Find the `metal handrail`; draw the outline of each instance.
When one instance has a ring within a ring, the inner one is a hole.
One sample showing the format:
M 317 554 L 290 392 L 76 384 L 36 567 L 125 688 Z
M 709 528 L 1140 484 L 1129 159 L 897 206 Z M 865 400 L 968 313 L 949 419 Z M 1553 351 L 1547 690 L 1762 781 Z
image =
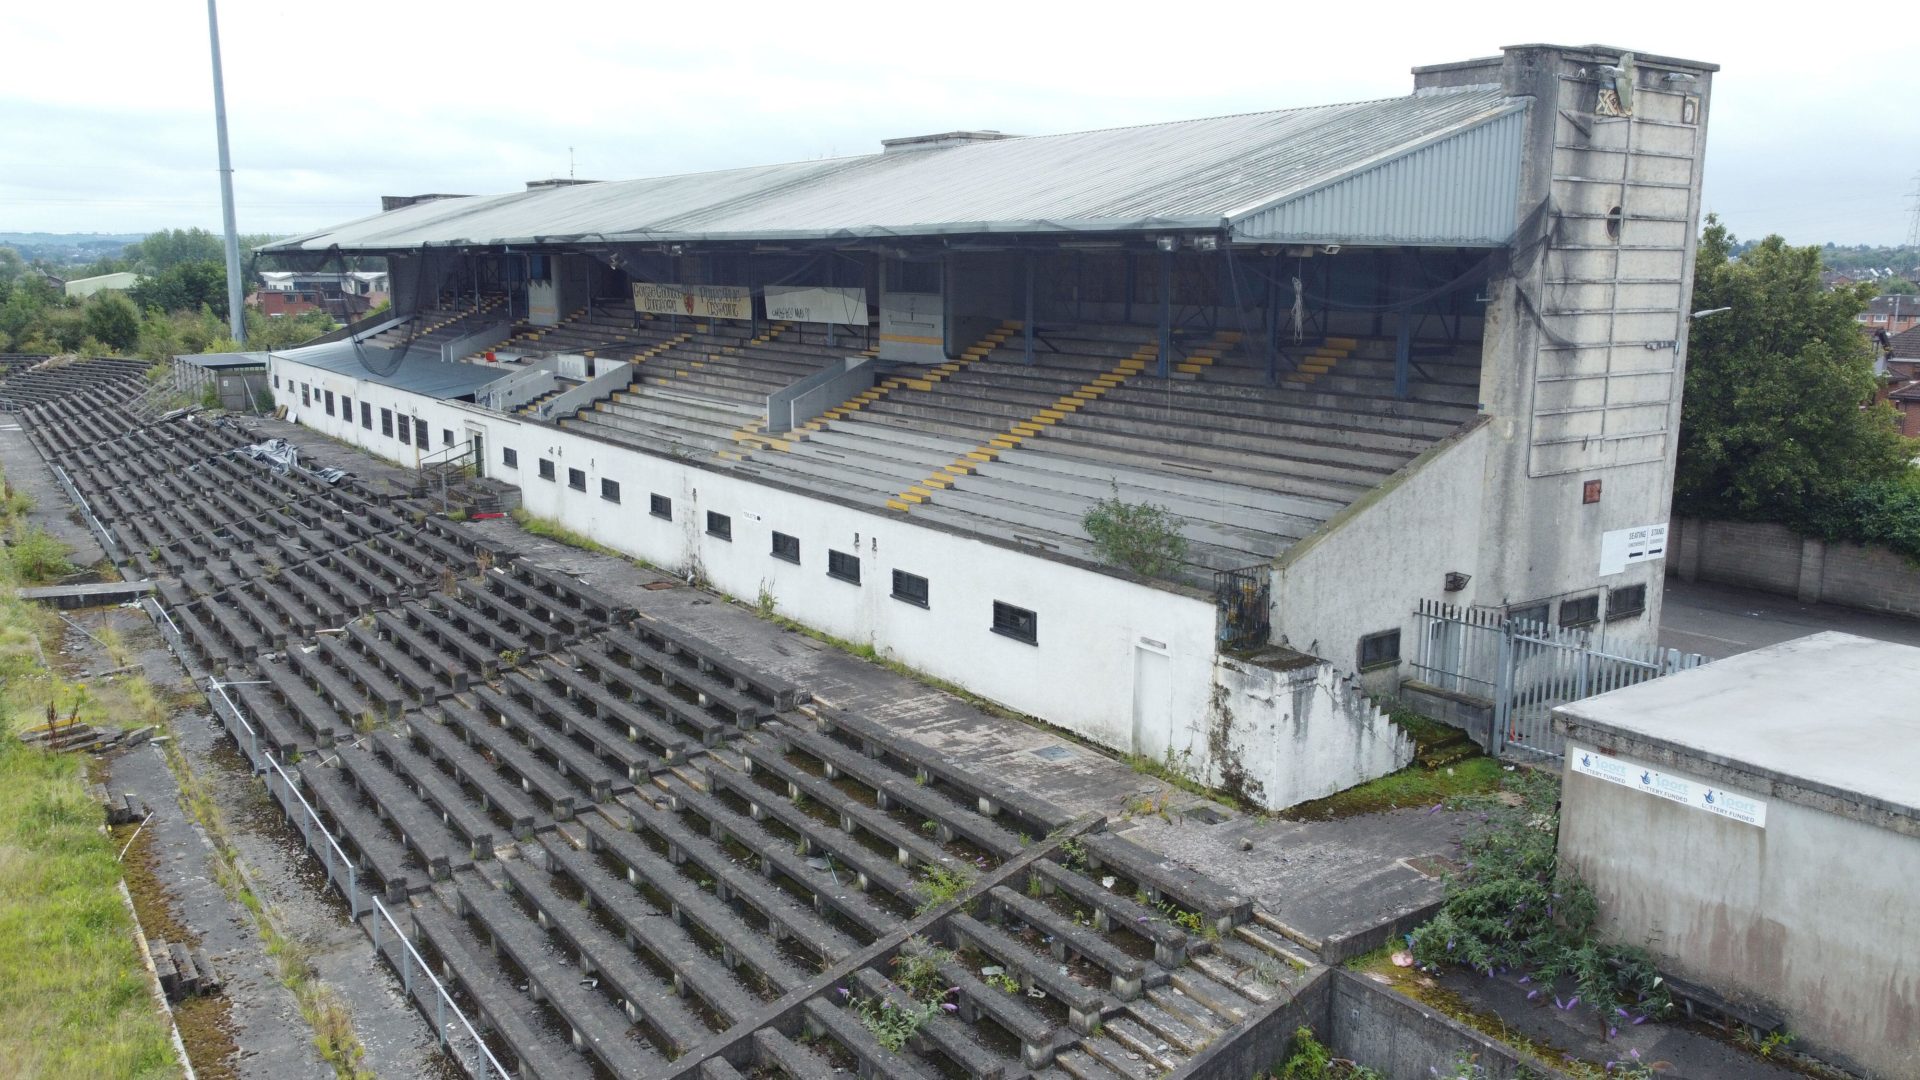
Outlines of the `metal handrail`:
M 411 971 L 405 961 L 409 958 L 429 980 L 436 992 L 436 1013 L 435 1018 L 436 1038 L 445 1049 L 452 1050 L 446 1036 L 445 1011 L 449 1006 L 496 1074 L 504 1080 L 512 1080 L 512 1075 L 493 1053 L 463 1011 L 453 999 L 445 986 L 418 952 L 411 941 L 378 898 L 372 898 L 373 909 L 391 928 L 404 949 L 400 973 L 404 992 L 412 996 Z M 379 920 L 372 922 L 370 931 L 377 956 L 380 949 Z

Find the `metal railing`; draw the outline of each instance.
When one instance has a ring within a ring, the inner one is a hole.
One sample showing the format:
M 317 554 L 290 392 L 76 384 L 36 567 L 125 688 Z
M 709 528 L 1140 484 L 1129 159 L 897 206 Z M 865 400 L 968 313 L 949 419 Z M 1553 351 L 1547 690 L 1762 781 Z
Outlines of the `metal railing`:
M 1270 635 L 1271 567 L 1263 565 L 1214 572 L 1214 595 L 1218 614 L 1217 631 L 1219 645 L 1224 648 L 1251 648 L 1266 645 Z
M 63 467 L 49 460 L 47 464 L 64 491 L 83 515 L 84 520 L 100 541 L 106 553 L 116 565 L 125 559 L 118 545 L 66 472 Z
M 499 1061 L 443 983 L 432 970 L 380 899 L 369 890 L 362 896 L 363 883 L 358 869 L 309 801 L 301 794 L 297 780 L 288 773 L 269 748 L 262 746 L 258 731 L 226 691 L 227 684 L 210 675 L 204 677 L 210 703 L 214 702 L 226 728 L 247 755 L 255 774 L 262 776 L 268 790 L 301 833 L 307 851 L 320 857 L 328 881 L 347 901 L 351 918 L 359 925 L 361 915 L 371 913 L 377 917 L 363 926 L 380 956 L 380 922 L 385 921 L 400 944 L 398 972 L 408 996 L 413 998 L 416 973 L 430 981 L 434 994 L 434 1021 L 437 1043 L 450 1053 L 459 1054 L 448 1037 L 446 1013 L 450 1009 L 491 1072 L 481 1073 L 478 1060 L 461 1060 L 461 1065 L 471 1075 L 487 1075 L 512 1080 L 513 1074 Z M 148 597 L 141 604 L 181 658 L 188 656 L 185 639 L 176 622 L 158 601 Z
M 1490 754 L 1561 758 L 1565 741 L 1551 726 L 1555 707 L 1709 663 L 1703 655 L 1606 638 L 1584 628 L 1560 627 L 1512 618 L 1494 610 L 1461 608 L 1424 600 L 1415 612 L 1417 639 L 1412 667 L 1422 680 L 1441 689 L 1483 698 L 1493 706 L 1484 745 Z

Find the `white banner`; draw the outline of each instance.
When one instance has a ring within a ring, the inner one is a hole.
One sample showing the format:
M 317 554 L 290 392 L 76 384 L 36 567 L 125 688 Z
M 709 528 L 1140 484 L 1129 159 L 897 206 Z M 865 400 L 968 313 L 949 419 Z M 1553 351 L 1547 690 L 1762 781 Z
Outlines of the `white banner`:
M 654 314 L 744 320 L 752 318 L 751 292 L 748 288 L 738 286 L 678 285 L 635 282 L 633 286 L 635 310 Z
M 855 287 L 766 286 L 764 290 L 767 315 L 770 320 L 865 326 L 869 320 L 865 289 Z
M 1737 821 L 1765 829 L 1767 802 L 1738 794 L 1680 775 L 1660 771 L 1569 743 L 1566 750 L 1573 771 Z
M 1668 523 L 1660 523 L 1603 533 L 1599 572 L 1599 576 L 1609 576 L 1623 572 L 1629 565 L 1663 558 L 1667 541 Z

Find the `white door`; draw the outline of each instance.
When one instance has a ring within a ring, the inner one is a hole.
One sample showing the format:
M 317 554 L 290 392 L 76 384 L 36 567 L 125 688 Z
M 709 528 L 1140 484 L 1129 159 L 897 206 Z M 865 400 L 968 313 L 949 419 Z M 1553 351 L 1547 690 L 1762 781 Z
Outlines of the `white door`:
M 1171 744 L 1171 692 L 1170 659 L 1166 651 L 1138 643 L 1135 650 L 1132 745 L 1135 754 L 1155 755 Z

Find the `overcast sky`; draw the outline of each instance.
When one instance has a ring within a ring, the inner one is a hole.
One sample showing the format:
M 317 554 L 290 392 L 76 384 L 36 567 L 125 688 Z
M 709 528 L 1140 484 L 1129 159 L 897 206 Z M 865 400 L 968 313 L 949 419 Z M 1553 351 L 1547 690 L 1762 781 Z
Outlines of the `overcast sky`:
M 1745 238 L 1777 231 L 1796 243 L 1904 243 L 1920 161 L 1920 124 L 1912 121 L 1912 44 L 1903 32 L 1875 33 L 1876 16 L 1855 7 L 1785 21 L 1711 5 L 1417 4 L 1052 3 L 636 3 L 389 0 L 367 5 L 300 5 L 228 0 L 220 11 L 240 231 L 305 232 L 376 211 L 380 194 L 507 191 L 572 168 L 581 178 L 612 179 L 877 151 L 883 138 L 975 127 L 1036 134 L 1401 95 L 1411 90 L 1410 66 L 1488 55 L 1511 43 L 1603 43 L 1721 64 L 1710 115 L 1705 202 Z M 85 6 L 0 2 L 0 231 L 124 232 L 220 223 L 205 6 L 192 0 L 97 0 Z

